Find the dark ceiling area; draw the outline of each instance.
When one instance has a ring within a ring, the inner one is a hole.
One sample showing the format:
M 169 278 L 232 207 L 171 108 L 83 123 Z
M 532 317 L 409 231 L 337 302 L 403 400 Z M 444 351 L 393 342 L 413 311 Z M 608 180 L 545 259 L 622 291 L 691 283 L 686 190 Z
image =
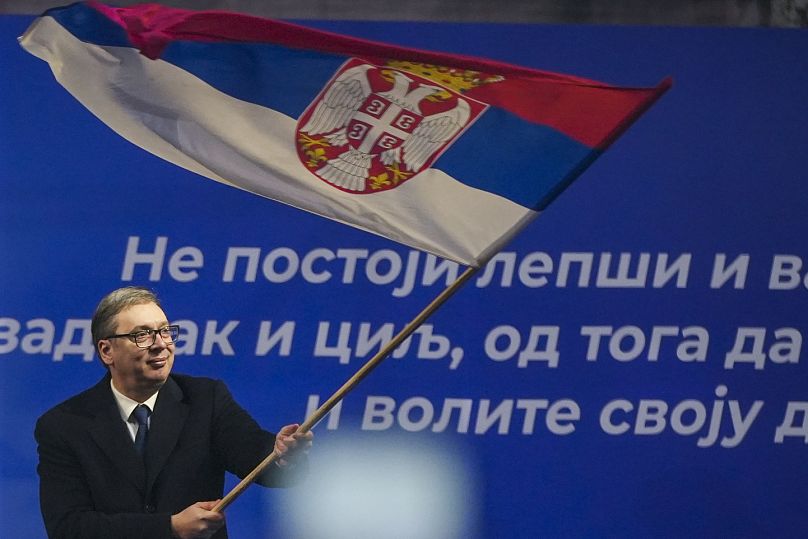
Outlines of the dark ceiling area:
M 567 0 L 413 0 L 407 1 L 343 0 L 163 0 L 162 5 L 199 10 L 217 9 L 235 11 L 273 18 L 306 20 L 375 20 L 515 23 L 638 25 L 764 27 L 808 28 L 808 0 Z M 38 14 L 49 8 L 70 3 L 69 1 L 39 0 L 0 0 L 0 13 L 13 14 Z M 132 1 L 107 2 L 121 6 L 143 3 Z

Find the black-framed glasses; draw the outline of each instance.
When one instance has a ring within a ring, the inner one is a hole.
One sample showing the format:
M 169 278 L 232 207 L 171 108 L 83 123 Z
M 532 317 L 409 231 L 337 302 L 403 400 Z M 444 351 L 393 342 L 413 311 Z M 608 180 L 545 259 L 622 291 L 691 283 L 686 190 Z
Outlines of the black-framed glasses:
M 158 333 L 165 344 L 173 344 L 179 336 L 179 325 L 169 325 L 156 329 L 148 329 L 140 330 L 125 334 L 119 334 L 107 336 L 103 339 L 122 338 L 127 338 L 134 343 L 137 347 L 146 349 L 151 347 L 156 341 L 156 339 Z

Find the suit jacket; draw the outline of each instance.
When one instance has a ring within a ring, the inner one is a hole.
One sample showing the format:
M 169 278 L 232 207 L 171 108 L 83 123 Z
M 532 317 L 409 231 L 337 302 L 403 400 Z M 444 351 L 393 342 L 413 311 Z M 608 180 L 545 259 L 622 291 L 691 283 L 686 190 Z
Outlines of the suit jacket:
M 138 455 L 117 407 L 107 374 L 98 384 L 49 410 L 38 420 L 35 431 L 39 455 L 40 505 L 49 538 L 104 539 L 171 539 L 170 517 L 196 502 L 222 498 L 225 470 L 243 478 L 273 450 L 275 436 L 261 428 L 234 400 L 224 384 L 216 380 L 172 374 L 161 389 L 153 410 L 144 458 Z M 271 465 L 257 481 L 267 486 L 285 486 L 294 480 L 294 472 Z M 223 527 L 214 537 L 220 539 L 228 537 Z

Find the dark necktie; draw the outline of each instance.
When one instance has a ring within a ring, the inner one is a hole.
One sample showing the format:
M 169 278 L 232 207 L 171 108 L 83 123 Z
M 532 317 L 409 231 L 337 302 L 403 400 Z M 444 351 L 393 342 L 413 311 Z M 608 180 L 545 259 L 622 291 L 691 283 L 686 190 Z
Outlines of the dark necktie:
M 134 443 L 136 451 L 142 456 L 143 456 L 146 444 L 148 429 L 148 419 L 150 414 L 150 410 L 146 405 L 140 404 L 134 410 L 132 414 L 138 425 L 138 429 L 135 438 Z

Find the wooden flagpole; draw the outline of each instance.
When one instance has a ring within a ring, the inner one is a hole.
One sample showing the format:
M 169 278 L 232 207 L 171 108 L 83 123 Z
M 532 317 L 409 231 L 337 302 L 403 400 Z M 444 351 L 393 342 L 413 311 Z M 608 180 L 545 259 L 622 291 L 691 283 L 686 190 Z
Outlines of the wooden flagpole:
M 385 346 L 373 357 L 369 360 L 327 400 L 300 425 L 296 432 L 305 433 L 312 429 L 320 420 L 350 392 L 397 347 L 419 327 L 485 264 L 475 267 L 469 267 L 449 286 L 445 289 L 410 322 Z M 220 513 L 225 509 L 253 483 L 259 474 L 268 466 L 278 459 L 277 453 L 273 451 L 233 488 L 212 510 Z

